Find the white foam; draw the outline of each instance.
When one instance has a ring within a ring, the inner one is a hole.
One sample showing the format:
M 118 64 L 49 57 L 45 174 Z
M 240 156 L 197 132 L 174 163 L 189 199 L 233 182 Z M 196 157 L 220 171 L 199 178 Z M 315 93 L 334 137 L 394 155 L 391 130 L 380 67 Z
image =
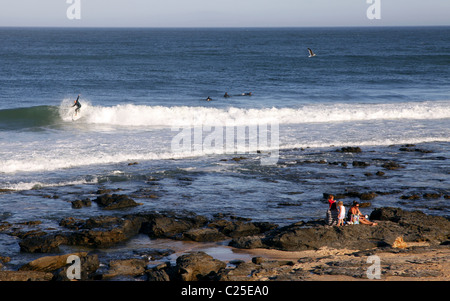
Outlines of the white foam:
M 224 125 L 239 124 L 247 125 L 258 124 L 275 120 L 280 123 L 279 142 L 280 149 L 311 147 L 384 145 L 440 141 L 450 143 L 450 101 L 391 104 L 327 104 L 305 105 L 298 109 L 286 108 L 255 109 L 192 107 L 174 107 L 144 106 L 128 104 L 109 107 L 94 106 L 86 101 L 82 101 L 82 118 L 75 123 L 91 125 L 86 128 L 95 128 L 92 124 L 102 124 L 139 127 L 117 131 L 84 130 L 83 126 L 74 130 L 70 126 L 70 132 L 60 131 L 41 133 L 25 132 L 18 135 L 12 132 L 0 142 L 0 175 L 21 172 L 32 172 L 49 171 L 134 161 L 177 159 L 219 154 L 229 154 L 228 139 L 221 149 L 205 142 L 211 132 L 204 132 L 199 148 L 195 138 L 192 147 L 177 149 L 173 149 L 173 141 L 178 132 L 168 129 L 174 126 Z M 257 150 L 270 151 L 270 147 L 265 147 L 243 144 L 239 144 L 232 150 L 237 154 L 256 153 Z M 71 104 L 69 100 L 64 100 L 60 107 L 60 115 L 63 121 L 72 121 L 69 112 Z M 162 129 L 148 131 L 147 128 L 153 125 L 163 125 Z
M 94 124 L 103 124 L 125 126 L 160 126 L 171 127 L 175 126 L 228 125 L 245 125 L 267 123 L 275 121 L 281 124 L 293 124 L 339 122 L 377 120 L 392 120 L 403 119 L 420 120 L 427 119 L 432 120 L 437 119 L 450 118 L 450 101 L 416 102 L 411 102 L 391 104 L 312 104 L 304 105 L 298 108 L 276 108 L 246 109 L 233 107 L 229 108 L 174 106 L 173 107 L 126 104 L 109 107 L 93 106 L 89 102 L 83 101 L 81 121 L 85 123 Z M 72 111 L 66 99 L 60 106 L 60 115 L 63 121 L 71 121 Z
M 38 189 L 50 187 L 61 187 L 73 185 L 91 184 L 95 184 L 98 182 L 97 178 L 94 178 L 90 180 L 80 180 L 63 182 L 51 183 L 46 183 L 37 181 L 25 182 L 12 183 L 8 184 L 3 184 L 1 188 L 4 189 L 19 191 L 35 189 Z

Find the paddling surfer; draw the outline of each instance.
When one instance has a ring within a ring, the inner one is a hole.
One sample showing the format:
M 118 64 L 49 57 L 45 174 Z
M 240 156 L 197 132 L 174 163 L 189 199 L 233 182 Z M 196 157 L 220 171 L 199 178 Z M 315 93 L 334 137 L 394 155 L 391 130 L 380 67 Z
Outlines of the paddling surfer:
M 79 101 L 80 94 L 78 94 L 78 96 L 76 100 L 74 101 L 74 105 L 72 107 L 76 106 L 77 108 L 75 110 L 75 117 L 79 111 L 80 112 L 81 105 Z

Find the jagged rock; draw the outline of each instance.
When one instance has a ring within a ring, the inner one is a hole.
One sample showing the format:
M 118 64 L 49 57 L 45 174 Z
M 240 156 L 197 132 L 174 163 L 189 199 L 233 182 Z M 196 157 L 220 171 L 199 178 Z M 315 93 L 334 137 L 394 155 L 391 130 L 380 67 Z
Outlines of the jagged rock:
M 358 153 L 362 152 L 362 151 L 360 147 L 344 147 L 339 150 L 336 151 L 339 152 L 343 152 Z
M 233 239 L 230 243 L 231 246 L 239 248 L 271 248 L 289 251 L 312 250 L 327 247 L 340 249 L 345 248 L 363 250 L 379 247 L 391 246 L 397 237 L 401 236 L 407 241 L 427 241 L 433 244 L 440 244 L 450 239 L 450 221 L 442 217 L 434 216 L 430 216 L 418 211 L 409 212 L 396 208 L 380 208 L 374 210 L 370 216 L 370 220 L 376 220 L 378 225 L 374 226 L 362 225 L 348 225 L 341 227 L 332 227 L 309 223 L 297 223 L 270 231 L 259 237 L 252 236 Z
M 83 199 L 85 200 L 80 200 L 72 201 L 72 208 L 77 209 L 79 209 L 85 207 L 90 207 L 92 202 L 88 199 Z
M 226 268 L 226 263 L 219 260 L 215 259 L 211 256 L 203 252 L 194 252 L 196 253 L 186 254 L 181 256 L 177 258 L 178 276 L 184 281 L 194 281 L 206 279 L 209 275 L 217 273 L 221 269 Z
M 355 167 L 365 167 L 370 166 L 370 163 L 369 163 L 362 161 L 353 161 L 352 164 Z
M 141 204 L 137 203 L 126 195 L 112 194 L 113 195 L 108 194 L 104 194 L 104 195 L 98 197 L 94 200 L 98 205 L 100 207 L 106 210 L 112 210 L 133 207 L 140 205 Z
M 206 223 L 207 219 L 201 216 L 194 215 L 182 218 L 175 216 L 171 216 L 165 215 L 158 213 L 141 214 L 143 221 L 142 226 L 140 232 L 148 235 L 153 238 L 174 238 L 191 229 L 203 227 Z
M 101 217 L 89 218 L 89 219 L 75 222 L 70 225 L 70 227 L 77 230 L 66 235 L 66 244 L 71 245 L 77 245 L 99 247 L 105 247 L 113 245 L 119 242 L 124 241 L 138 234 L 141 227 L 142 220 L 137 217 L 124 218 L 108 216 L 99 216 Z
M 63 234 L 59 233 L 55 234 L 43 234 L 39 233 L 38 235 L 30 235 L 26 237 L 19 242 L 20 249 L 22 252 L 37 253 L 50 253 L 59 251 L 59 246 L 67 242 L 67 237 Z

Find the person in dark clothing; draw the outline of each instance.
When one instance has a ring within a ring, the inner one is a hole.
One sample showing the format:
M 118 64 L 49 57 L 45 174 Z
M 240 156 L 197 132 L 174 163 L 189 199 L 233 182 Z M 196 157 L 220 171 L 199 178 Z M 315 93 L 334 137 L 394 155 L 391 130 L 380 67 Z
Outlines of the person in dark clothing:
M 336 202 L 333 202 L 327 211 L 326 216 L 326 224 L 330 226 L 333 226 L 338 224 L 338 212 L 336 204 Z
M 75 110 L 75 117 L 79 111 L 80 112 L 81 105 L 79 101 L 80 93 L 77 98 L 74 102 L 74 105 L 72 107 L 76 106 L 77 108 Z

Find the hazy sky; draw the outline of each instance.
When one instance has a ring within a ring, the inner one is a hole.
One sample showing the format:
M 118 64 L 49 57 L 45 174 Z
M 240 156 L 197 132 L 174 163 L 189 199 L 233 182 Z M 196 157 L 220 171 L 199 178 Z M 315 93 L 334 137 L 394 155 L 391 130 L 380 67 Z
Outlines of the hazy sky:
M 450 25 L 450 0 L 368 0 L 381 2 L 380 14 L 382 18 L 370 20 L 366 13 L 371 4 L 364 0 L 0 0 L 0 26 L 55 26 L 98 27 L 234 27 L 323 26 L 397 26 L 432 25 Z M 80 1 L 80 13 L 81 19 L 70 20 L 67 15 L 67 11 L 74 1 Z

